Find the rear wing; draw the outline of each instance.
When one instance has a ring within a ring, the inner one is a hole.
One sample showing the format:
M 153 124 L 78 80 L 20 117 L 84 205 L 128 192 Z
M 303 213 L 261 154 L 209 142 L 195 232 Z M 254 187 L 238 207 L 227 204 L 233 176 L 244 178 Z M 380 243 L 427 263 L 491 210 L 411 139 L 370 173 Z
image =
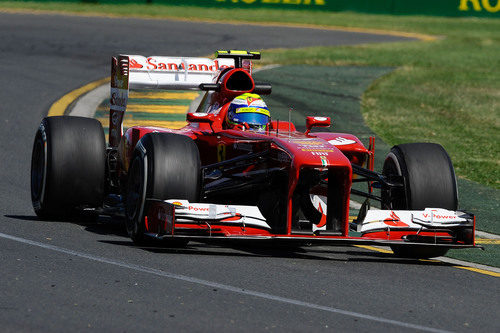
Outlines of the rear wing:
M 234 67 L 234 59 L 215 59 L 192 57 L 169 57 L 155 56 L 147 57 L 136 55 L 120 55 L 113 58 L 112 65 L 112 75 L 116 73 L 118 69 L 127 81 L 128 87 L 121 87 L 117 86 L 120 82 L 112 82 L 112 88 L 116 84 L 115 88 L 130 89 L 171 89 L 175 90 L 186 89 L 197 89 L 201 83 L 213 83 L 222 69 L 230 67 Z
M 110 126 L 109 140 L 111 146 L 117 146 L 122 135 L 123 114 L 126 110 L 127 102 L 130 89 L 198 90 L 200 85 L 214 83 L 221 71 L 230 67 L 235 67 L 235 58 L 222 58 L 213 60 L 208 58 L 190 57 L 172 57 L 154 56 L 146 57 L 138 55 L 119 55 L 112 58 L 111 69 Z

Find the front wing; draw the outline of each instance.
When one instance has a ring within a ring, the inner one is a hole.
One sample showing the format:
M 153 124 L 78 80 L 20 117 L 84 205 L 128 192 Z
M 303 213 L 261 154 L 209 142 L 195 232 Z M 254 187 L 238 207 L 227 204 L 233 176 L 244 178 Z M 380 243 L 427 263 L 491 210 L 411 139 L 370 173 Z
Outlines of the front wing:
M 320 230 L 297 234 L 275 234 L 257 207 L 252 206 L 226 205 L 203 203 L 191 203 L 185 200 L 148 200 L 147 216 L 145 218 L 146 235 L 158 239 L 181 238 L 203 241 L 221 239 L 229 239 L 271 241 L 290 243 L 342 245 L 370 244 L 381 245 L 420 245 L 451 248 L 464 248 L 475 247 L 474 238 L 475 219 L 473 215 L 463 212 L 457 212 L 440 209 L 427 209 L 420 211 L 409 211 L 369 210 L 363 220 L 352 223 L 351 229 L 361 234 L 360 236 L 338 235 L 322 235 Z

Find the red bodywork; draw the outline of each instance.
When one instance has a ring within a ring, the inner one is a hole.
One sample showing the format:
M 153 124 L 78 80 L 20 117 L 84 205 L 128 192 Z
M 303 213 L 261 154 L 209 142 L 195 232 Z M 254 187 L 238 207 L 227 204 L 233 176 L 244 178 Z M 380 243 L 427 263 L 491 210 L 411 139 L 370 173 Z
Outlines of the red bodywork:
M 266 132 L 253 132 L 244 128 L 232 129 L 226 127 L 225 118 L 228 106 L 234 97 L 249 92 L 260 92 L 249 71 L 241 68 L 225 69 L 217 79 L 218 88 L 207 93 L 196 113 L 187 115 L 188 124 L 180 129 L 135 126 L 130 128 L 123 134 L 118 150 L 122 178 L 126 179 L 129 165 L 135 146 L 144 135 L 151 132 L 168 132 L 190 137 L 198 145 L 202 167 L 213 165 L 251 154 L 267 153 L 265 162 L 246 165 L 233 171 L 241 177 L 271 170 L 280 170 L 287 175 L 285 196 L 286 210 L 285 228 L 269 230 L 250 227 L 219 224 L 214 226 L 203 223 L 176 223 L 173 205 L 158 202 L 152 204 L 145 221 L 146 231 L 150 233 L 184 237 L 188 236 L 233 237 L 267 237 L 287 239 L 324 240 L 369 243 L 374 240 L 393 242 L 402 242 L 402 236 L 417 234 L 417 231 L 387 232 L 370 233 L 357 237 L 349 237 L 349 207 L 354 165 L 373 170 L 374 141 L 370 138 L 370 145 L 367 149 L 356 136 L 350 134 L 325 132 L 309 132 L 311 128 L 329 125 L 329 118 L 321 117 L 307 117 L 307 131 L 303 133 L 296 130 L 294 124 L 284 121 L 273 121 Z M 302 188 L 301 178 L 308 170 L 323 174 L 323 184 L 317 184 L 309 188 L 309 193 L 321 195 L 328 198 L 328 215 L 322 214 L 320 221 L 315 223 L 320 226 L 326 223 L 328 230 L 317 233 L 296 229 L 298 204 L 295 198 L 299 184 Z M 442 232 L 424 231 L 419 236 L 437 237 L 450 235 Z M 204 187 L 210 186 L 210 180 L 204 180 Z M 471 244 L 463 242 L 458 245 L 473 245 L 473 237 Z M 206 195 L 205 201 L 210 203 L 210 196 Z M 226 203 L 232 204 L 229 196 Z M 367 190 L 371 193 L 372 189 L 369 185 Z
M 283 167 L 289 167 L 288 201 L 287 234 L 291 234 L 291 205 L 292 196 L 299 178 L 299 173 L 302 168 L 327 168 L 333 170 L 336 177 L 336 182 L 342 190 L 342 205 L 344 209 L 342 216 L 342 236 L 346 236 L 348 232 L 349 212 L 349 201 L 352 176 L 351 163 L 356 163 L 360 165 L 368 159 L 370 153 L 356 137 L 352 135 L 339 133 L 311 133 L 307 135 L 296 131 L 288 132 L 288 122 L 280 122 L 281 130 L 272 129 L 267 133 L 263 134 L 246 131 L 230 129 L 222 129 L 218 131 L 211 131 L 210 125 L 202 123 L 190 123 L 184 128 L 177 130 L 137 126 L 129 128 L 123 136 L 121 152 L 123 165 L 126 170 L 132 156 L 133 150 L 139 140 L 146 134 L 152 132 L 167 132 L 185 135 L 190 137 L 198 144 L 202 165 L 212 164 L 244 154 L 253 153 L 268 149 L 285 154 L 289 157 L 289 162 L 285 161 L 281 162 Z M 343 146 L 339 149 L 329 144 L 327 140 L 332 140 L 338 137 L 352 139 L 355 143 Z M 252 171 L 253 167 L 249 167 L 246 172 Z M 314 155 L 318 153 L 322 155 Z

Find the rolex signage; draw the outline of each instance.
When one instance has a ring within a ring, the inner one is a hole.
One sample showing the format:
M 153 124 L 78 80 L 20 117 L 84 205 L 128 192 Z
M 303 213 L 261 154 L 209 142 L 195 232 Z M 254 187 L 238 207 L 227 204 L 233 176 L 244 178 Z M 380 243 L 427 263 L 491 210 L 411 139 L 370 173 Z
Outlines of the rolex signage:
M 369 1 L 363 0 L 197 0 L 152 0 L 157 1 L 175 3 L 198 4 L 213 7 L 252 8 L 273 8 L 306 9 L 328 11 L 349 11 L 382 14 L 411 15 L 454 16 L 473 16 L 496 17 L 500 17 L 500 0 L 373 0 Z
M 421 15 L 463 17 L 471 16 L 495 18 L 500 17 L 500 0 L 120 0 L 124 3 L 148 3 L 185 6 L 218 7 L 221 8 L 272 8 L 339 12 L 346 11 L 375 14 L 404 15 Z M 78 2 L 87 2 L 91 0 L 38 0 L 39 2 L 54 1 L 58 1 L 65 2 L 69 1 Z M 92 2 L 101 3 L 111 3 L 116 4 L 118 0 L 92 0 Z

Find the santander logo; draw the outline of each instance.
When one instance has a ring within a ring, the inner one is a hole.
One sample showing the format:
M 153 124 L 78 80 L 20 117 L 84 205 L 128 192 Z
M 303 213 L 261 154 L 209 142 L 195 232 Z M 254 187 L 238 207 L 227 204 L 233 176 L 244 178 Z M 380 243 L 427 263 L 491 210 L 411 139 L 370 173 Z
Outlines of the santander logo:
M 385 219 L 384 222 L 387 225 L 397 227 L 408 227 L 408 224 L 405 223 L 401 221 L 399 217 L 392 211 L 390 215 L 390 218 Z
M 129 64 L 129 68 L 132 69 L 140 69 L 144 67 L 140 64 L 134 59 L 130 59 Z
M 218 60 L 201 62 L 189 63 L 180 61 L 174 62 L 174 59 L 165 58 L 165 62 L 161 62 L 161 58 L 149 57 L 145 59 L 145 64 L 140 64 L 134 59 L 130 59 L 130 65 L 129 65 L 131 69 L 153 70 L 166 71 L 188 71 L 201 72 L 212 73 L 230 66 L 224 65 L 220 65 Z M 136 62 L 133 64 L 131 63 Z

